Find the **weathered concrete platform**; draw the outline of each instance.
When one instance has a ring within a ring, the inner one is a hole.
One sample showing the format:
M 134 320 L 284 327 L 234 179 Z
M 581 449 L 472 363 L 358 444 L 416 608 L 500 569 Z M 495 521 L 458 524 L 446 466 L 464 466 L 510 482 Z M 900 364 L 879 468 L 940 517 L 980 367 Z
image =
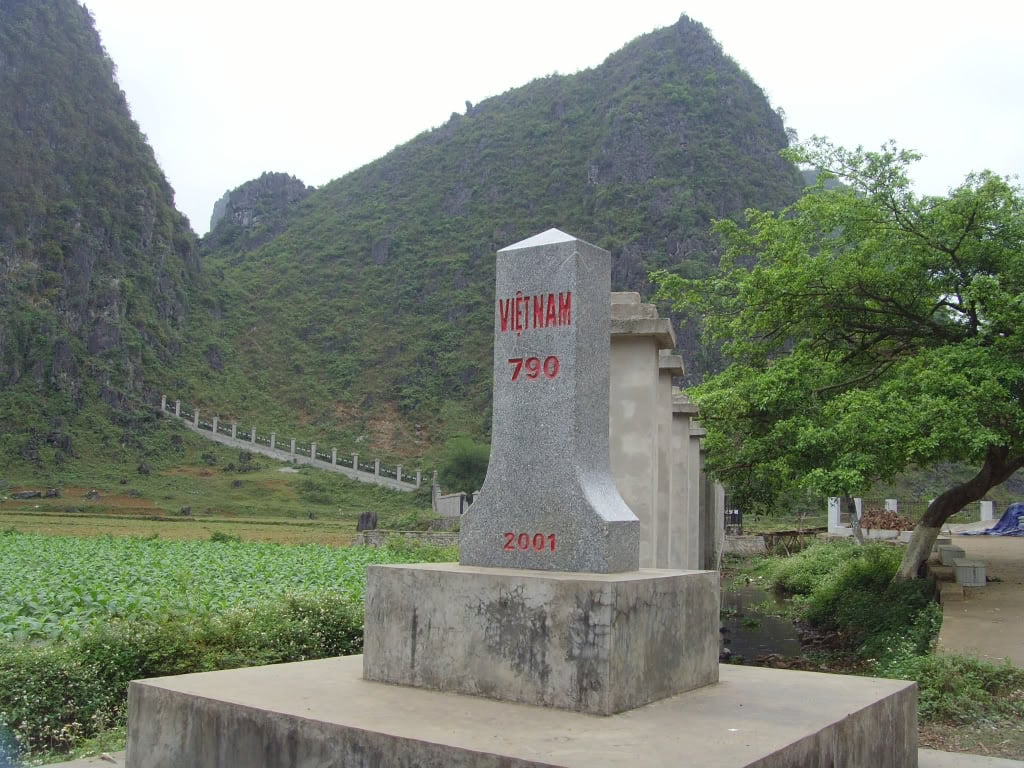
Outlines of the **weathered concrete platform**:
M 219 768 L 360 768 L 480 766 L 486 768 L 596 768 L 701 766 L 705 768 L 827 768 L 915 768 L 918 764 L 915 685 L 908 682 L 722 665 L 719 683 L 617 715 L 605 717 L 366 681 L 362 677 L 362 656 L 136 681 L 130 687 L 126 768 L 179 768 L 186 765 Z
M 608 716 L 716 682 L 719 674 L 719 576 L 718 572 L 645 569 L 624 573 L 573 573 L 441 564 L 371 565 L 367 571 L 363 675 L 370 680 Z

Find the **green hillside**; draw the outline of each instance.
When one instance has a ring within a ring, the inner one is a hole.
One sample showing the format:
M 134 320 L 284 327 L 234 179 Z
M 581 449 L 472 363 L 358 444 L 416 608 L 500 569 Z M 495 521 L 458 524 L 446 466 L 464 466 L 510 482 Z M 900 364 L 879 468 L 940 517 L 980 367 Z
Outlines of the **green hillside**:
M 176 365 L 199 281 L 198 247 L 186 220 L 174 209 L 173 194 L 129 110 L 87 11 L 72 0 L 5 0 L 0 5 L 0 221 L 0 454 L 7 460 L 50 466 L 122 441 L 122 430 L 130 431 L 138 404 L 150 400 L 154 380 Z
M 614 288 L 647 291 L 646 273 L 663 267 L 698 276 L 718 258 L 708 228 L 711 218 L 737 215 L 748 206 L 780 208 L 799 194 L 800 176 L 777 153 L 787 142 L 782 123 L 752 79 L 725 55 L 703 26 L 687 18 L 630 43 L 599 66 L 570 76 L 549 76 L 483 102 L 341 179 L 314 191 L 287 174 L 269 173 L 228 193 L 218 204 L 212 233 L 197 243 L 127 106 L 88 12 L 72 0 L 6 0 L 0 8 L 0 280 L 0 455 L 6 466 L 51 473 L 65 464 L 171 461 L 166 430 L 154 430 L 152 408 L 162 392 L 221 416 L 387 459 L 429 456 L 452 434 L 485 435 L 489 427 L 493 252 L 553 225 L 612 251 Z M 698 376 L 706 364 L 689 329 L 680 337 L 690 373 Z
M 678 23 L 635 40 L 597 67 L 574 75 L 546 77 L 483 102 L 286 208 L 284 230 L 268 242 L 240 236 L 238 221 L 223 218 L 204 241 L 204 261 L 221 288 L 218 318 L 202 322 L 180 395 L 235 416 L 272 414 L 340 442 L 361 438 L 385 453 L 417 455 L 455 432 L 484 433 L 489 425 L 494 250 L 554 225 L 612 251 L 614 288 L 647 291 L 647 271 L 660 266 L 700 275 L 717 257 L 708 229 L 711 218 L 737 215 L 748 206 L 778 208 L 793 200 L 801 187 L 800 175 L 777 155 L 787 140 L 782 123 L 752 79 L 725 55 L 703 26 L 683 16 Z M 699 375 L 703 364 L 691 335 L 684 335 L 684 353 L 692 373 Z

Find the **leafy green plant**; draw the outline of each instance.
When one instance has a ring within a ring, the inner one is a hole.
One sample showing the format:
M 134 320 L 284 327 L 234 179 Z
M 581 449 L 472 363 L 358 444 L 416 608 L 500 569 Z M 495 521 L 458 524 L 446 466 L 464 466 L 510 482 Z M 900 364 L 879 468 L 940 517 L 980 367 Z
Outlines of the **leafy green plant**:
M 902 558 L 902 549 L 885 544 L 873 543 L 861 547 L 844 540 L 817 543 L 792 557 L 768 559 L 759 570 L 776 588 L 799 597 L 793 604 L 801 617 L 816 627 L 839 631 L 859 656 L 882 664 L 901 654 L 928 654 L 933 648 L 941 623 L 941 609 L 934 600 L 934 585 L 928 580 L 898 581 L 892 580 Z
M 0 536 L 0 638 L 20 642 L 72 638 L 96 626 L 113 620 L 158 620 L 168 617 L 215 615 L 232 609 L 252 607 L 295 593 L 337 592 L 358 601 L 363 595 L 365 565 L 378 562 L 410 562 L 420 559 L 458 559 L 449 551 L 427 545 L 401 542 L 385 548 L 335 548 L 316 545 L 289 546 L 252 542 L 229 546 L 216 542 L 101 537 L 84 538 L 16 534 Z
M 488 445 L 476 443 L 472 438 L 465 436 L 457 436 L 446 442 L 440 467 L 440 477 L 443 487 L 450 492 L 473 493 L 481 488 L 487 471 L 490 455 L 490 449 Z
M 878 668 L 881 675 L 888 677 L 917 681 L 918 685 L 918 706 L 921 717 L 928 720 L 956 723 L 972 723 L 982 719 L 1006 719 L 1008 727 L 1018 727 L 1024 715 L 1024 670 L 1014 667 L 1008 660 L 998 664 L 960 655 L 920 655 L 909 651 L 893 656 Z
M 118 568 L 98 569 L 96 560 L 85 560 L 93 578 L 70 583 L 65 594 L 57 582 L 72 579 L 79 566 L 61 563 L 61 557 L 90 552 L 58 538 L 54 547 L 46 548 L 40 537 L 13 536 L 22 551 L 31 548 L 35 559 L 51 559 L 53 582 L 37 583 L 37 593 L 82 598 L 82 590 L 125 602 L 125 594 L 139 591 L 141 609 L 124 616 L 95 620 L 70 599 L 48 607 L 55 623 L 70 620 L 62 641 L 38 642 L 0 641 L 0 733 L 10 730 L 20 754 L 63 751 L 80 741 L 124 724 L 128 681 L 135 679 L 241 666 L 295 661 L 361 652 L 365 569 L 369 563 L 452 560 L 453 550 L 397 541 L 379 549 L 263 546 L 250 543 L 227 547 L 202 541 L 185 548 L 167 547 L 170 542 L 109 539 L 95 542 L 95 552 L 127 562 L 128 582 L 117 577 Z M 197 601 L 182 601 L 182 594 L 204 588 L 208 593 Z M 155 590 L 140 576 L 147 571 L 160 588 Z M 15 748 L 0 746 L 0 757 L 12 757 Z M 200 570 L 205 560 L 220 561 L 213 569 Z M 46 568 L 33 573 L 33 578 L 45 579 Z M 101 616 L 108 612 L 99 599 Z

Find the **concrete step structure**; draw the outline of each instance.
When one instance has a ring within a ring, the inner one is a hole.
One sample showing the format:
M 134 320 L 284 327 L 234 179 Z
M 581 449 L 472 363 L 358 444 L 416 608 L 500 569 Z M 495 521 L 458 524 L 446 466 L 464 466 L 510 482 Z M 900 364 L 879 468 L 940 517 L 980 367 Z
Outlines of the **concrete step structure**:
M 972 754 L 946 752 L 922 748 L 918 750 L 918 768 L 1024 768 L 1024 761 L 1015 760 Z M 125 752 L 121 751 L 102 757 L 89 757 L 58 764 L 50 764 L 47 768 L 123 768 L 125 764 Z
M 904 681 L 727 665 L 721 667 L 718 683 L 609 717 L 369 681 L 362 678 L 363 658 L 357 656 L 181 676 L 132 683 L 129 695 L 128 768 L 215 766 L 222 768 L 364 767 L 527 768 L 672 768 L 684 764 L 730 768 L 785 768 L 807 764 L 871 768 L 906 768 L 917 758 L 916 687 Z
M 955 582 L 962 587 L 969 587 L 973 588 L 984 587 L 986 583 L 986 567 L 984 562 L 979 560 L 967 558 L 957 558 L 954 560 Z

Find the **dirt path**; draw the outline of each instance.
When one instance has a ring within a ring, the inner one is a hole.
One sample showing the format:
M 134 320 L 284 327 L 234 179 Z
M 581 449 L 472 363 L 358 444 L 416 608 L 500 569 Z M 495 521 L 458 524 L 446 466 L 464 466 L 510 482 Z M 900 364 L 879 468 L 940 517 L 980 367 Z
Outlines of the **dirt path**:
M 965 599 L 961 602 L 949 602 L 943 605 L 943 622 L 939 637 L 940 652 L 962 653 L 997 662 L 1008 657 L 1017 667 L 1024 667 L 1024 537 L 971 536 L 954 535 L 952 543 L 964 549 L 967 557 L 985 561 L 987 579 L 997 579 L 980 588 L 965 588 Z

